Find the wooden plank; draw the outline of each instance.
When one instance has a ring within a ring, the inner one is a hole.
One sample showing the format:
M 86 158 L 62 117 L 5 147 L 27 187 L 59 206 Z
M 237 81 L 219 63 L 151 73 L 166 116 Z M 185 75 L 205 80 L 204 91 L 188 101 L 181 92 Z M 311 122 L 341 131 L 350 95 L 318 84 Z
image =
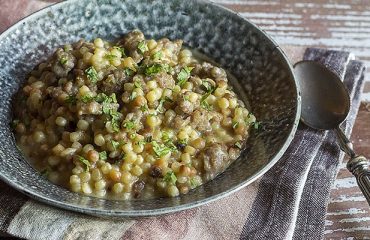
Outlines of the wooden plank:
M 325 3 L 325 1 L 314 1 L 308 2 L 288 0 L 282 1 L 253 1 L 231 0 L 216 0 L 215 2 L 222 4 L 226 7 L 238 12 L 244 17 L 255 23 L 269 34 L 280 44 L 300 46 L 309 46 L 351 51 L 361 60 L 368 64 L 370 63 L 370 41 L 368 41 L 368 36 L 370 32 L 370 5 L 364 2 L 346 1 L 336 1 L 336 3 Z M 370 94 L 365 94 L 362 99 L 370 102 Z M 370 74 L 368 74 L 365 80 L 370 82 Z

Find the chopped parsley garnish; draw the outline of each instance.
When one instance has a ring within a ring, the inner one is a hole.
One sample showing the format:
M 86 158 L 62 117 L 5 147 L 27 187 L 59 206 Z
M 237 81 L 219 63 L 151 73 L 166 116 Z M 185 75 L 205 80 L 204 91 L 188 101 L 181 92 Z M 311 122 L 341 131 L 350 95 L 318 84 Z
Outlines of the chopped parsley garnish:
M 115 46 L 112 48 L 119 50 L 121 53 L 122 57 L 126 57 L 125 51 L 123 47 Z
M 188 139 L 185 138 L 183 139 L 178 140 L 178 144 L 182 144 L 186 146 L 188 143 Z
M 209 104 L 207 101 L 201 101 L 201 103 L 200 103 L 202 108 L 206 109 L 206 110 L 210 111 L 214 108 L 210 105 Z
M 203 95 L 202 96 L 200 102 L 201 106 L 206 109 L 210 111 L 212 109 L 211 107 L 206 100 L 215 90 L 216 88 L 210 85 L 208 85 L 207 92 Z
M 240 149 L 242 149 L 242 145 L 241 142 L 237 142 L 233 145 L 236 145 L 234 146 Z
M 193 67 L 184 67 L 184 69 L 183 67 L 179 73 L 178 72 L 177 79 L 178 82 L 177 83 L 180 87 L 184 85 L 182 84 L 186 84 L 184 83 L 189 79 L 191 71 L 195 68 Z
M 171 147 L 167 146 L 164 144 L 159 144 L 155 141 L 150 142 L 152 143 L 153 149 L 155 153 L 158 157 L 161 157 L 166 155 L 172 151 L 175 150 Z
M 261 126 L 261 123 L 256 121 L 257 122 L 253 122 L 252 125 L 254 128 L 254 129 L 258 130 Z
M 163 131 L 162 134 L 162 138 L 163 142 L 167 142 L 171 140 L 171 139 L 168 132 L 167 131 Z
M 163 71 L 165 72 L 169 72 L 173 70 L 172 69 L 168 64 L 164 64 L 154 63 L 154 64 L 150 66 L 146 66 L 144 69 L 144 74 L 148 76 L 152 76 Z
M 165 110 L 163 106 L 165 102 L 169 102 L 172 103 L 173 101 L 173 100 L 166 96 L 165 98 L 161 98 L 157 107 L 154 114 L 151 114 L 155 116 L 156 115 L 159 113 L 163 113 Z
M 137 96 L 137 92 L 133 91 L 132 91 L 129 97 L 130 102 L 131 101 L 134 100 Z
M 190 100 L 189 96 L 182 95 L 184 101 L 190 101 Z
M 134 72 L 133 70 L 129 68 L 125 68 L 124 71 L 126 76 L 131 76 L 135 73 Z
M 117 150 L 118 146 L 119 148 L 120 143 L 116 141 L 112 140 L 111 139 L 111 143 L 114 149 Z
M 89 171 L 89 167 L 91 167 L 91 165 L 89 161 L 81 156 L 78 156 L 78 160 L 85 166 L 85 171 L 87 172 Z
M 99 159 L 102 160 L 106 160 L 107 158 L 107 152 L 105 151 L 103 151 L 99 153 Z
M 81 101 L 85 103 L 87 103 L 93 100 L 95 98 L 93 96 L 89 95 L 85 95 L 81 97 Z
M 115 93 L 112 93 L 109 97 L 105 94 L 103 93 L 99 93 L 95 98 L 96 101 L 102 104 L 102 107 L 103 113 L 110 115 L 111 115 L 111 111 L 113 113 L 117 110 L 113 110 L 112 107 L 112 103 L 117 103 L 117 101 Z
M 146 142 L 145 140 L 140 140 L 135 143 L 135 144 L 139 146 L 145 146 Z
M 102 104 L 102 109 L 103 113 L 108 115 L 109 117 L 110 115 L 112 127 L 115 132 L 119 131 L 119 122 L 121 115 L 121 113 L 117 112 L 117 110 L 113 108 L 112 104 L 115 103 L 117 103 L 117 101 L 115 93 L 113 93 L 109 96 L 108 96 L 104 93 L 100 93 L 94 98 L 97 102 Z
M 199 185 L 198 181 L 193 178 L 190 179 L 190 184 L 191 188 L 194 188 L 198 186 Z
M 123 127 L 124 127 L 129 130 L 133 129 L 137 126 L 135 126 L 135 122 L 131 120 L 132 121 L 127 121 L 123 123 Z
M 113 54 L 107 54 L 103 57 L 106 59 L 110 61 L 116 58 L 117 58 L 117 56 Z
M 116 111 L 110 111 L 111 120 L 112 128 L 115 132 L 118 132 L 120 129 L 120 124 L 119 122 L 120 118 L 120 114 Z
M 177 178 L 174 172 L 172 171 L 168 171 L 170 172 L 167 172 L 163 178 L 163 180 L 170 183 L 175 184 L 177 180 Z
M 152 59 L 155 60 L 160 60 L 161 59 L 163 54 L 162 55 L 162 51 L 158 51 L 156 52 L 152 55 Z
M 60 62 L 61 65 L 65 65 L 67 62 L 68 61 L 67 58 L 63 57 L 62 57 L 59 62 Z
M 212 89 L 213 89 L 213 85 L 208 81 L 204 80 L 202 81 L 202 85 L 201 85 L 207 93 L 209 91 Z
M 239 126 L 239 122 L 235 121 L 232 121 L 232 128 L 235 129 Z
M 137 88 L 142 89 L 141 83 L 138 81 L 134 81 L 134 87 Z
M 140 105 L 140 110 L 143 112 L 145 112 L 149 110 L 147 106 L 146 105 L 142 105 L 141 107 Z
M 142 54 L 146 53 L 145 52 L 149 50 L 147 44 L 145 40 L 144 40 L 140 42 L 137 47 Z
M 93 66 L 91 66 L 85 70 L 85 74 L 86 74 L 88 79 L 93 83 L 95 84 L 98 81 L 98 77 L 97 72 Z
M 77 98 L 75 96 L 71 95 L 69 95 L 65 100 L 66 103 L 69 104 L 75 104 L 77 102 Z

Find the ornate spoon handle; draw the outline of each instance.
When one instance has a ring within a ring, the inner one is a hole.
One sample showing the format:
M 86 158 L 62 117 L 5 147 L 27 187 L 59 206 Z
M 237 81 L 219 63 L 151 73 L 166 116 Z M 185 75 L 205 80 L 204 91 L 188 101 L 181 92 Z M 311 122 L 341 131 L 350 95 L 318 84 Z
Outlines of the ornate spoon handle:
M 359 187 L 362 192 L 367 200 L 367 201 L 370 206 L 370 172 L 368 166 L 368 160 L 363 156 L 356 155 L 352 148 L 350 141 L 348 139 L 340 128 L 339 127 L 336 129 L 336 133 L 339 141 L 339 144 L 342 150 L 350 156 L 350 160 L 347 164 L 347 168 L 356 178 Z
M 368 168 L 368 160 L 363 156 L 357 156 L 355 157 L 350 159 L 348 163 L 347 164 L 347 169 L 355 176 L 359 187 L 370 205 L 370 172 Z

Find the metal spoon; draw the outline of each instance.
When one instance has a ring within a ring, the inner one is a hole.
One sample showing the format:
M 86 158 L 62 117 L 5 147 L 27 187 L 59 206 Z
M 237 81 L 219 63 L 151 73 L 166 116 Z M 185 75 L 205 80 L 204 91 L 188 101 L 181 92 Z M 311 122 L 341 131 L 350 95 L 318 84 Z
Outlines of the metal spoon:
M 356 178 L 359 187 L 370 205 L 370 172 L 368 168 L 368 161 L 364 156 L 356 154 L 352 148 L 351 143 L 339 126 L 346 118 L 350 109 L 350 99 L 348 93 L 339 77 L 335 74 L 319 63 L 311 61 L 302 61 L 294 64 L 294 71 L 300 85 L 302 101 L 301 120 L 303 123 L 312 128 L 322 130 L 335 130 L 338 139 L 340 148 L 351 158 L 347 164 L 347 168 Z

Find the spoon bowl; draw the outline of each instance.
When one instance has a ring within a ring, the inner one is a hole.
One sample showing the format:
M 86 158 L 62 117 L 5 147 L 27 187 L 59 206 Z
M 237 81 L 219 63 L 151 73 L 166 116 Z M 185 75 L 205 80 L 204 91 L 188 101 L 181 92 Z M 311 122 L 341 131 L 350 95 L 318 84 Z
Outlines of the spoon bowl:
M 301 121 L 312 128 L 324 130 L 335 129 L 340 123 L 344 121 L 347 116 L 350 109 L 350 99 L 347 91 L 344 85 L 338 76 L 317 62 L 309 61 L 302 61 L 294 64 L 294 70 L 301 89 L 302 106 L 301 113 Z

